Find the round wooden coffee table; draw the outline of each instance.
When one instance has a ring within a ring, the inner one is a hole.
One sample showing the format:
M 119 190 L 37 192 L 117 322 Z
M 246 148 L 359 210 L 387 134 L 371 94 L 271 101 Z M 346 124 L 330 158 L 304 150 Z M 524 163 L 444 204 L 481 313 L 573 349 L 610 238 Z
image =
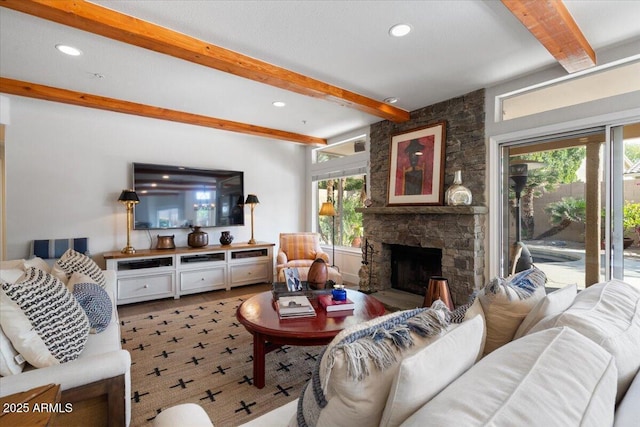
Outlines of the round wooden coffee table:
M 335 312 L 328 314 L 323 308 L 318 306 L 317 300 L 311 299 L 316 312 L 316 317 L 285 319 L 280 319 L 276 310 L 272 292 L 262 292 L 251 297 L 240 305 L 237 310 L 236 317 L 253 336 L 253 369 L 254 385 L 258 388 L 263 388 L 265 384 L 265 355 L 283 345 L 304 346 L 327 345 L 342 330 L 346 328 L 380 316 L 385 313 L 385 308 L 377 299 L 361 292 L 347 290 L 347 297 L 355 303 L 355 309 L 347 315 L 341 315 Z

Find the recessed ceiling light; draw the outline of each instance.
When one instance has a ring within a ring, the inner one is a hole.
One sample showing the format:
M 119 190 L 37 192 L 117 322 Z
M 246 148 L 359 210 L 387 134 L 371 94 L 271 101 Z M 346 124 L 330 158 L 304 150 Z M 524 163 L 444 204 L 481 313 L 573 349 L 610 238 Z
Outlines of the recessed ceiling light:
M 279 108 L 286 106 L 286 103 L 282 101 L 275 101 L 271 104 L 276 107 L 281 107 Z
M 389 35 L 393 36 L 394 37 L 401 37 L 405 36 L 410 33 L 411 29 L 412 29 L 410 25 L 408 24 L 397 24 L 392 26 L 389 30 Z
M 78 56 L 82 54 L 82 51 L 74 47 L 68 45 L 58 44 L 54 47 L 61 52 L 71 56 Z
M 398 98 L 394 97 L 388 97 L 384 99 L 383 102 L 390 104 L 394 104 L 398 102 Z

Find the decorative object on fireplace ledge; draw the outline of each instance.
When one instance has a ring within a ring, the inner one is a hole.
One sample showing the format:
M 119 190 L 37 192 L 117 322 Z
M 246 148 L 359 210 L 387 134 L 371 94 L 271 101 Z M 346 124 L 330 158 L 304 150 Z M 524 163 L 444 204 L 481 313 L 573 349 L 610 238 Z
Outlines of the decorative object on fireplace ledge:
M 445 196 L 446 204 L 452 206 L 467 205 L 471 205 L 472 201 L 472 194 L 470 190 L 462 184 L 462 179 L 461 170 L 456 170 L 454 176 L 454 181 L 452 185 L 446 190 Z
M 130 243 L 130 235 L 132 220 L 133 210 L 133 206 L 139 203 L 139 198 L 135 191 L 131 189 L 126 189 L 121 192 L 118 201 L 125 205 L 127 212 L 127 243 L 125 247 L 120 252 L 127 254 L 132 254 L 136 252 L 135 248 L 132 247 Z
M 230 245 L 232 242 L 234 238 L 235 237 L 231 235 L 229 231 L 222 231 L 219 240 L 222 246 L 223 245 Z
M 196 248 L 203 247 L 208 245 L 208 235 L 206 232 L 202 231 L 200 226 L 192 226 L 192 232 L 188 234 L 188 246 Z
M 248 243 L 251 244 L 256 244 L 256 240 L 254 238 L 254 211 L 255 205 L 259 203 L 259 201 L 256 195 L 254 194 L 248 194 L 247 199 L 246 197 L 245 205 L 249 205 L 250 206 L 251 214 L 251 238 Z
M 428 126 L 392 136 L 390 150 L 388 205 L 443 205 L 444 183 L 445 136 L 446 122 L 440 122 Z
M 426 295 L 424 300 L 423 307 L 430 307 L 436 300 L 440 300 L 448 307 L 450 311 L 454 311 L 454 305 L 452 301 L 448 281 L 446 278 L 438 276 L 432 276 L 429 281 Z

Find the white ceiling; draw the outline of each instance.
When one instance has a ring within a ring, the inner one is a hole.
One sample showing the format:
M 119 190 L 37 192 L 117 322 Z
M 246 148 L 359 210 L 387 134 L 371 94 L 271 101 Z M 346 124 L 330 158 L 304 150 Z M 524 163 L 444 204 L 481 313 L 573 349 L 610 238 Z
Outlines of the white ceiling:
M 360 1 L 204 1 L 164 0 L 130 1 L 96 0 L 96 4 L 158 24 L 203 40 L 378 100 L 393 96 L 399 98 L 398 107 L 410 111 L 541 69 L 557 65 L 554 59 L 498 0 Z M 382 119 L 334 103 L 289 92 L 0 7 L 0 76 L 124 100 L 325 138 L 329 138 Z M 567 6 L 595 52 L 637 38 L 640 52 L 640 1 L 592 0 L 565 0 Z M 405 38 L 391 38 L 386 31 L 395 23 L 409 23 L 414 30 Z M 69 57 L 58 52 L 53 46 L 59 43 L 74 45 L 85 53 L 79 57 Z M 286 108 L 275 108 L 270 104 L 276 100 L 286 101 Z

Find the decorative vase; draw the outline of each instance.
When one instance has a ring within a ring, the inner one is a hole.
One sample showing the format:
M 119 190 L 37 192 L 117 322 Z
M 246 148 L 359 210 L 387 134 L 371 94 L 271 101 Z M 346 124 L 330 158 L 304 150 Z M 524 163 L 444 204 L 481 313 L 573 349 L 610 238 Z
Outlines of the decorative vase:
M 462 185 L 462 181 L 461 170 L 456 170 L 454 177 L 454 181 L 452 185 L 448 188 L 445 195 L 446 203 L 448 205 L 454 206 L 461 205 L 470 205 L 472 201 L 472 194 L 469 189 Z
M 188 234 L 188 246 L 196 248 L 203 247 L 208 245 L 208 235 L 206 232 L 202 231 L 200 226 L 192 226 L 192 232 Z
M 222 230 L 221 235 L 219 240 L 222 245 L 227 245 L 231 244 L 234 238 L 230 233 L 229 231 L 223 231 Z
M 320 258 L 316 258 L 318 259 L 314 260 L 308 271 L 307 280 L 309 288 L 313 290 L 325 289 L 326 284 L 328 277 L 328 267 L 324 260 Z
M 430 278 L 423 305 L 423 307 L 431 307 L 434 301 L 439 299 L 447 306 L 450 311 L 454 311 L 454 305 L 451 298 L 450 289 L 446 278 L 438 276 L 433 276 Z

